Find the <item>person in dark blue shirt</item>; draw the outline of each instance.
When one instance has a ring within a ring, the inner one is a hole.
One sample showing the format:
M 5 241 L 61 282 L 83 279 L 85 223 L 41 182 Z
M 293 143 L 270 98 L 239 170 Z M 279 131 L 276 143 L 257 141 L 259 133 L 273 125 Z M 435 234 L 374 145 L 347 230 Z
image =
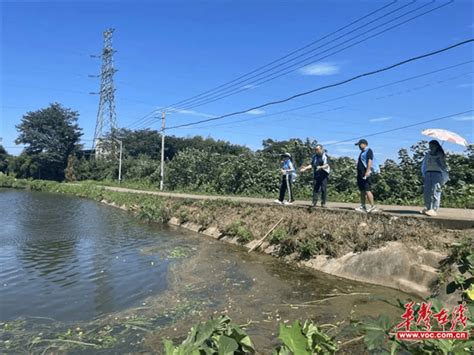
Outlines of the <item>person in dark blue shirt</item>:
M 371 176 L 370 176 L 373 169 L 374 159 L 374 155 L 372 150 L 368 147 L 368 143 L 366 139 L 361 139 L 354 145 L 357 145 L 361 151 L 358 159 L 357 166 L 357 184 L 360 191 L 360 199 L 361 203 L 360 207 L 356 208 L 356 211 L 369 213 L 371 212 L 375 212 L 376 208 L 374 204 L 374 197 L 371 191 L 371 184 L 372 186 Z M 370 206 L 366 206 L 366 201 L 369 201 Z
M 318 200 L 318 196 L 321 192 L 321 207 L 325 208 L 327 201 L 327 188 L 328 178 L 330 171 L 330 167 L 328 162 L 328 158 L 326 154 L 322 145 L 319 144 L 315 146 L 315 153 L 312 157 L 310 164 L 301 168 L 300 171 L 303 172 L 309 169 L 313 168 L 313 190 L 312 203 L 313 207 L 316 207 Z

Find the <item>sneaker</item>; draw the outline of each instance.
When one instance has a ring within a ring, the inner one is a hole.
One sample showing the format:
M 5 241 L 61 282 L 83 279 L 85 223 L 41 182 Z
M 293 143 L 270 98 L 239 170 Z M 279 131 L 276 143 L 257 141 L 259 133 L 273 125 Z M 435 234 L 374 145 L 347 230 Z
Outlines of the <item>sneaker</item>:
M 373 213 L 378 212 L 378 208 L 377 210 L 376 206 L 371 206 L 365 210 L 367 211 L 365 212 L 369 213 Z
M 283 204 L 283 202 L 277 199 L 273 201 L 275 202 L 274 203 L 282 205 L 280 204 Z
M 420 211 L 420 214 L 425 214 L 428 210 L 426 207 L 424 208 Z
M 325 204 L 321 204 L 321 208 L 327 208 L 327 205 Z
M 283 204 L 286 205 L 291 205 L 294 203 L 289 201 L 284 201 Z
M 430 216 L 432 217 L 437 216 L 437 212 L 435 210 L 429 209 L 431 210 L 427 210 L 425 213 L 425 215 Z
M 355 211 L 360 212 L 366 213 L 367 211 L 366 207 L 361 205 L 362 206 L 360 206 L 357 208 L 355 208 Z

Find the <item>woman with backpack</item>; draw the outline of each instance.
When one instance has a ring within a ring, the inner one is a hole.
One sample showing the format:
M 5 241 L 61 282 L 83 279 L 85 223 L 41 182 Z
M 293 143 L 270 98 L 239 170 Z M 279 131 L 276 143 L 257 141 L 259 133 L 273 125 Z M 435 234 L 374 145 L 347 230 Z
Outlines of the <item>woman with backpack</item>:
M 449 179 L 448 169 L 445 158 L 445 153 L 439 142 L 435 140 L 429 141 L 429 149 L 424 158 L 422 164 L 422 173 L 424 181 L 424 199 L 425 207 L 420 213 L 430 216 L 436 216 L 440 205 L 442 187 Z
M 292 161 L 290 153 L 285 153 L 281 155 L 281 172 L 282 176 L 280 188 L 279 197 L 274 203 L 289 205 L 294 202 L 294 198 L 292 185 L 296 178 L 296 170 Z M 285 195 L 288 190 L 288 201 L 284 201 Z

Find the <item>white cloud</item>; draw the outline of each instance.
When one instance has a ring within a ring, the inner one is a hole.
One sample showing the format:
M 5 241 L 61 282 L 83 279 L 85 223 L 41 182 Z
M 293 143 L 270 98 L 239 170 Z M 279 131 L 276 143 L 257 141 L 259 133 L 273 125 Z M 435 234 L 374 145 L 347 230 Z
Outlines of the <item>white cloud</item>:
M 318 76 L 333 75 L 339 73 L 339 67 L 332 63 L 326 62 L 322 62 L 320 63 L 312 64 L 304 67 L 299 70 L 300 74 L 307 75 Z
M 391 117 L 378 117 L 380 118 L 375 118 L 368 120 L 371 122 L 382 122 L 386 121 L 391 120 Z
M 457 117 L 452 118 L 457 121 L 474 121 L 474 116 L 459 116 Z
M 190 115 L 193 116 L 203 117 L 208 118 L 212 118 L 216 116 L 209 114 L 192 110 L 181 109 L 177 108 L 171 108 L 169 111 L 173 113 Z
M 246 113 L 246 114 L 253 115 L 260 115 L 265 113 L 265 111 L 260 109 L 253 109 L 255 110 L 251 110 L 247 112 Z

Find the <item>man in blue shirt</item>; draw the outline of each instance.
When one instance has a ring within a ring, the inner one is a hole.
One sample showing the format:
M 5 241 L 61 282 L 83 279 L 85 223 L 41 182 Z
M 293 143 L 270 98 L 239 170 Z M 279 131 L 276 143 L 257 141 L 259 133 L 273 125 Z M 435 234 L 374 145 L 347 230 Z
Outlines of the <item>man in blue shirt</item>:
M 301 168 L 300 171 L 303 172 L 309 169 L 313 168 L 313 192 L 312 203 L 313 207 L 316 207 L 318 200 L 318 196 L 321 192 L 321 207 L 325 208 L 327 200 L 327 189 L 328 177 L 330 172 L 330 168 L 327 156 L 321 144 L 317 144 L 315 148 L 315 153 L 312 157 L 310 164 L 306 166 Z
M 374 155 L 372 150 L 368 147 L 368 143 L 366 139 L 360 139 L 355 145 L 359 146 L 361 152 L 358 159 L 357 166 L 357 184 L 360 191 L 360 197 L 361 203 L 360 207 L 356 208 L 356 211 L 369 213 L 372 212 L 376 212 L 376 208 L 374 204 L 374 199 L 373 195 L 371 191 L 371 174 L 373 166 L 374 160 Z M 369 202 L 370 206 L 366 207 L 366 200 Z

